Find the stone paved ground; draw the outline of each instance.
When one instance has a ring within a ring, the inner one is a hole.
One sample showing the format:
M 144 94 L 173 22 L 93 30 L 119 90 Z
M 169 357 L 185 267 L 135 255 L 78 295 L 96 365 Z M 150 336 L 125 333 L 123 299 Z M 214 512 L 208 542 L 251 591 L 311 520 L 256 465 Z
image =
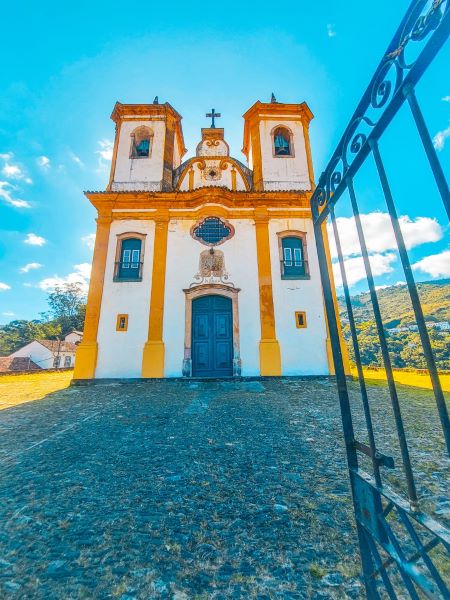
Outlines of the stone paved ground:
M 156 382 L 74 387 L 49 395 L 46 399 L 4 410 L 0 414 L 0 598 L 119 598 L 123 600 L 154 598 L 170 599 L 285 598 L 363 598 L 346 470 L 338 405 L 334 383 L 327 380 L 276 380 L 248 382 Z M 419 464 L 436 466 L 428 450 L 436 427 L 431 415 L 429 392 L 417 391 L 411 422 L 427 417 L 423 436 L 427 443 L 426 455 Z M 370 388 L 379 408 L 379 419 L 387 419 L 387 395 L 384 385 Z M 355 404 L 357 428 L 361 417 L 360 406 Z M 383 434 L 389 444 L 389 426 L 385 423 Z

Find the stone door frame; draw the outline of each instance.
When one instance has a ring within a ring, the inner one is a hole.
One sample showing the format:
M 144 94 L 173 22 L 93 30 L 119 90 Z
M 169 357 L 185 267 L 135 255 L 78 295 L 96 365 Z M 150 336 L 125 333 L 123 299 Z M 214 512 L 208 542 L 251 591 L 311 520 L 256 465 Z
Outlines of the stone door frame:
M 183 290 L 186 298 L 185 307 L 185 337 L 183 366 L 182 373 L 184 377 L 192 377 L 192 303 L 194 299 L 204 296 L 215 295 L 226 297 L 232 299 L 232 323 L 233 345 L 233 376 L 237 377 L 241 375 L 240 341 L 239 330 L 238 295 L 240 289 L 224 284 L 209 283 L 207 284 L 200 284 Z

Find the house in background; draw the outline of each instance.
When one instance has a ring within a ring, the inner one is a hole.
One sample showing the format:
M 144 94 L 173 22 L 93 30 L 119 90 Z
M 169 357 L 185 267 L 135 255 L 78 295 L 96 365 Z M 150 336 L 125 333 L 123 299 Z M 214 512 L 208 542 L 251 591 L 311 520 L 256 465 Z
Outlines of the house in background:
M 64 340 L 68 342 L 71 342 L 77 344 L 82 341 L 83 333 L 77 330 L 73 330 L 65 336 Z
M 36 364 L 28 357 L 17 357 L 9 356 L 7 357 L 0 357 L 0 373 L 8 373 L 15 372 L 36 370 L 40 370 L 40 367 Z
M 12 354 L 7 358 L 15 357 L 31 359 L 40 369 L 64 368 L 70 368 L 74 366 L 75 358 L 75 354 L 77 347 L 76 343 L 64 340 L 34 340 Z

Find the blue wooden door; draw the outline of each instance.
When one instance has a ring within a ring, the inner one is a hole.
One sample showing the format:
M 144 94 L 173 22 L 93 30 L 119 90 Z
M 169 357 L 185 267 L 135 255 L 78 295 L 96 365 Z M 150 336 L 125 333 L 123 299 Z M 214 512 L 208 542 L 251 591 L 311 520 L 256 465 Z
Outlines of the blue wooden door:
M 192 306 L 192 375 L 199 377 L 216 377 L 231 376 L 233 372 L 232 302 L 229 298 L 213 295 L 194 299 Z

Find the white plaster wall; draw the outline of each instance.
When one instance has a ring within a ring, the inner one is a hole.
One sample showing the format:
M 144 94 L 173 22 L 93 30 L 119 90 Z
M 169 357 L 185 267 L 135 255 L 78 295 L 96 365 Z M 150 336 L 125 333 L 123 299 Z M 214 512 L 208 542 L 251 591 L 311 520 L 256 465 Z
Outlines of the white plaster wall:
M 279 341 L 281 349 L 283 375 L 325 375 L 329 373 L 326 351 L 326 325 L 318 261 L 314 237 L 313 227 L 311 219 L 271 219 L 269 225 L 274 305 L 277 337 Z M 307 250 L 310 274 L 310 280 L 281 280 L 280 260 L 277 231 L 296 230 L 307 232 Z M 306 311 L 307 327 L 303 329 L 296 328 L 295 319 L 295 311 Z
M 194 240 L 190 235 L 190 229 L 197 221 L 185 220 L 172 220 L 169 225 L 164 321 L 165 363 L 165 377 L 181 376 L 184 353 L 185 327 L 185 296 L 183 289 L 189 287 L 198 271 L 200 253 L 208 247 Z M 255 229 L 253 220 L 229 220 L 235 228 L 235 236 L 218 247 L 224 254 L 225 266 L 230 278 L 237 288 L 241 288 L 238 297 L 240 340 L 240 348 L 242 364 L 242 376 L 259 375 L 259 347 L 260 333 L 259 300 Z
M 76 343 L 81 341 L 82 337 L 83 336 L 78 333 L 74 332 L 70 332 L 72 333 L 67 334 L 64 339 L 68 342 Z
M 218 186 L 226 187 L 231 190 L 232 186 L 231 166 L 228 162 L 224 170 L 220 169 L 220 160 L 210 160 L 206 159 L 206 168 L 203 170 L 199 168 L 199 164 L 195 163 L 193 166 L 194 174 L 194 189 L 203 187 Z M 245 184 L 239 171 L 236 168 L 236 190 L 241 191 L 245 191 L 246 189 Z M 211 169 L 222 172 L 220 179 L 206 179 L 204 175 Z M 189 173 L 186 174 L 180 186 L 180 191 L 185 191 L 189 190 Z
M 166 125 L 164 121 L 127 120 L 122 122 L 118 146 L 115 174 L 114 181 L 120 183 L 127 182 L 160 183 L 162 179 L 163 167 L 163 161 Z M 149 158 L 130 158 L 131 143 L 131 134 L 136 128 L 142 126 L 146 126 L 153 132 L 153 136 L 151 146 L 151 150 Z
M 262 120 L 259 125 L 260 133 L 264 189 L 274 191 L 278 190 L 299 189 L 306 190 L 310 189 L 308 166 L 303 129 L 301 121 L 266 120 Z M 293 134 L 294 157 L 273 157 L 273 138 L 271 134 L 272 130 L 279 126 L 284 126 L 291 130 Z
M 57 353 L 53 353 L 48 349 L 37 341 L 33 341 L 10 355 L 14 357 L 24 357 L 29 358 L 38 365 L 41 369 L 52 369 L 54 359 Z M 71 366 L 74 366 L 75 353 L 65 352 L 59 352 L 60 360 L 60 367 L 64 367 L 64 361 L 66 356 L 71 356 Z
M 153 260 L 154 226 L 154 221 L 132 220 L 112 221 L 107 257 L 107 261 L 98 332 L 98 357 L 95 378 L 107 378 L 122 377 L 126 378 L 141 377 L 143 347 L 147 340 L 151 284 Z M 126 232 L 134 232 L 146 234 L 144 245 L 144 258 L 142 282 L 114 282 L 113 278 L 116 253 L 117 235 Z M 118 314 L 129 314 L 128 331 L 116 331 L 116 320 Z

